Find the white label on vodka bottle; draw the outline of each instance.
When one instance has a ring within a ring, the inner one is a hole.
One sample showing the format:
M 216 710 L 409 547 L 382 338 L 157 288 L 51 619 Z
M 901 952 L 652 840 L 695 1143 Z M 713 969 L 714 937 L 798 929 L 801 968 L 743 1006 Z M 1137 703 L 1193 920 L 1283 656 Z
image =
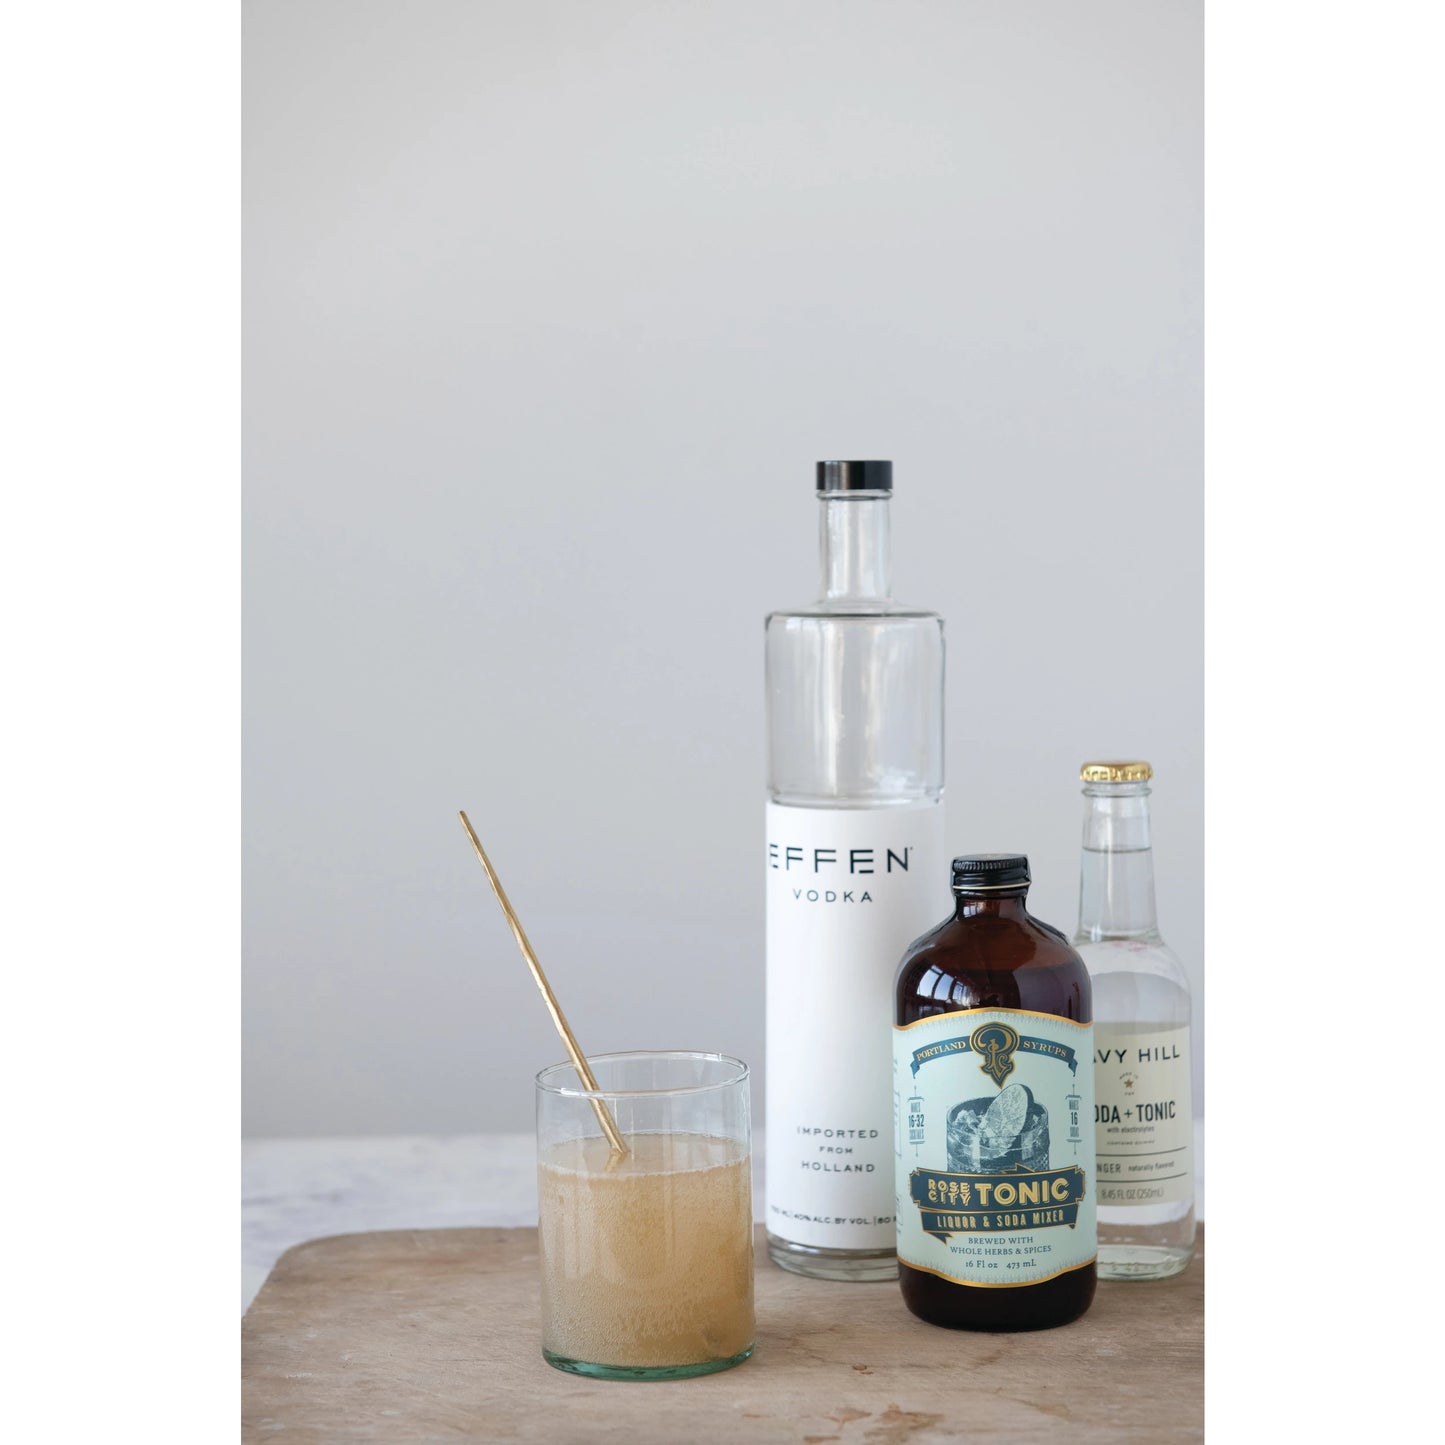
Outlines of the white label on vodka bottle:
M 1102 1206 L 1126 1206 L 1183 1202 L 1193 1196 L 1191 1081 L 1188 1027 L 1099 1021 L 1094 1024 L 1097 1094 L 1095 1113 L 1099 1179 L 1098 1199 Z
M 807 808 L 768 803 L 766 820 L 767 982 L 766 1104 L 766 1224 L 782 1240 L 814 1247 L 887 1251 L 894 1247 L 893 1153 L 895 1105 L 890 1079 L 890 1031 L 895 973 L 908 944 L 946 917 L 949 904 L 941 802 L 874 808 Z
M 1093 1040 L 1090 1026 L 1048 1014 L 1016 1009 L 979 1009 L 948 1012 L 894 1028 L 894 1086 L 905 1099 L 896 1172 L 899 1259 L 913 1267 L 959 1283 L 995 1287 L 1029 1286 L 1090 1263 L 1097 1255 L 1093 1130 Z

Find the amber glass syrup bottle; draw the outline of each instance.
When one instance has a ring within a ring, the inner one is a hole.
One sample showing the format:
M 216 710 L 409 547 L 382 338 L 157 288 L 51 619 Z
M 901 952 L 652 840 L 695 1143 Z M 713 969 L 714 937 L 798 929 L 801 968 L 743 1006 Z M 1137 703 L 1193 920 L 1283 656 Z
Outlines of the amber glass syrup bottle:
M 895 1187 L 900 1284 L 906 1305 L 915 1315 L 939 1326 L 985 1330 L 1019 1330 L 1063 1325 L 1085 1313 L 1097 1288 L 1092 1017 L 1090 983 L 1084 964 L 1063 934 L 1028 913 L 1029 860 L 1020 854 L 977 854 L 953 860 L 954 915 L 911 945 L 896 974 L 894 1031 Z

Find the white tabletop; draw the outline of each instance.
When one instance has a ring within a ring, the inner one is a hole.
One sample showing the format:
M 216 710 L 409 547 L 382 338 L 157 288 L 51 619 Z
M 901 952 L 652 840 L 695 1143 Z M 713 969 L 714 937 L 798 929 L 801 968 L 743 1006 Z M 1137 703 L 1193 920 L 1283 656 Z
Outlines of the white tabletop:
M 432 1136 L 260 1139 L 243 1142 L 242 1307 L 247 1308 L 275 1261 L 287 1248 L 312 1238 L 385 1229 L 479 1226 L 531 1226 L 536 1224 L 535 1141 L 530 1133 Z M 1196 1213 L 1204 1215 L 1204 1143 L 1202 1119 L 1195 1122 Z M 762 1220 L 763 1135 L 755 1131 L 753 1143 L 755 1217 Z

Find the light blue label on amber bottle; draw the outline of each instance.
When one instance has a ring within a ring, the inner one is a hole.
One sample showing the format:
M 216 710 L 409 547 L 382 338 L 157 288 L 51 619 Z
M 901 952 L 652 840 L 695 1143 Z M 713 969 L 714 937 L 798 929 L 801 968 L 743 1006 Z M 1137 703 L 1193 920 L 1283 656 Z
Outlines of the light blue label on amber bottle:
M 1012 1288 L 1037 1283 L 1089 1263 L 1096 1257 L 1094 1107 L 1092 1028 L 1059 1017 L 1014 1009 L 985 1009 L 941 1014 L 894 1029 L 895 1181 L 898 1255 L 902 1262 L 962 1284 Z

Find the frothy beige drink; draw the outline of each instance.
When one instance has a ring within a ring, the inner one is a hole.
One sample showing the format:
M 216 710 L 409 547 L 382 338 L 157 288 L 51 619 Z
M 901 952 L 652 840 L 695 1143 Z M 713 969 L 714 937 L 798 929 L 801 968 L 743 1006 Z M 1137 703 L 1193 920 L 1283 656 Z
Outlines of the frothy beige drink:
M 696 1134 L 628 1134 L 628 1156 L 609 1170 L 608 1141 L 599 1137 L 553 1144 L 539 1160 L 539 1204 L 545 1350 L 556 1356 L 607 1365 L 650 1367 L 682 1366 L 733 1358 L 752 1346 L 754 1331 L 750 1167 L 745 1144 Z

